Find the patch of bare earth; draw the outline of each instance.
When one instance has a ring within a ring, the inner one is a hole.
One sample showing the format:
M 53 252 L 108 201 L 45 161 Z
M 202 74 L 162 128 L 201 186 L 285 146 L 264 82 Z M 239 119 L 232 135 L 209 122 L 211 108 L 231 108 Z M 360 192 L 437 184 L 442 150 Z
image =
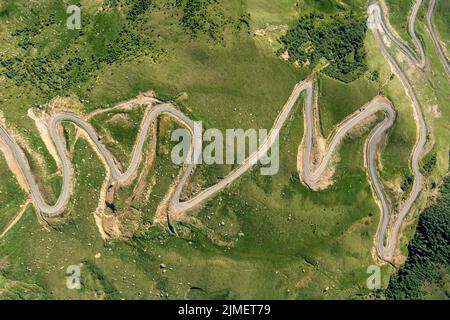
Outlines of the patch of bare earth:
M 403 70 L 405 72 L 409 79 L 418 79 L 420 73 L 417 72 L 418 69 L 410 59 L 409 57 L 405 55 L 402 51 L 398 50 L 396 54 L 396 60 L 402 64 Z
M 102 217 L 101 224 L 102 222 L 101 227 L 105 234 L 109 237 L 115 238 L 119 238 L 123 235 L 120 229 L 120 222 L 116 216 L 112 215 L 103 215 Z
M 185 201 L 193 197 L 194 197 L 202 191 L 204 186 L 206 182 L 204 179 L 200 178 L 196 181 L 194 182 L 191 180 L 187 181 L 186 185 L 184 187 L 180 196 L 180 201 Z M 200 179 L 203 181 L 199 181 Z
M 384 21 L 386 26 L 390 31 L 397 39 L 401 39 L 400 35 L 398 33 L 395 28 L 391 25 L 389 17 L 390 13 L 390 11 L 389 7 L 386 3 L 385 0 L 380 0 L 380 2 L 379 3 L 382 10 L 383 17 L 383 21 Z
M 80 114 L 80 111 L 84 109 L 84 105 L 82 103 L 77 97 L 72 96 L 66 97 L 62 97 L 58 96 L 54 98 L 48 103 L 48 106 L 52 109 L 59 110 L 63 110 L 67 112 L 70 112 Z
M 318 96 L 316 91 L 314 91 L 313 120 L 313 140 L 311 149 L 310 162 L 309 164 L 311 171 L 315 171 L 322 161 L 326 153 L 328 140 L 332 137 L 330 136 L 327 140 L 322 136 L 320 128 L 320 120 L 318 116 L 319 112 Z M 318 181 L 311 183 L 307 183 L 308 187 L 316 191 L 325 189 L 334 183 L 332 178 L 334 174 L 334 168 L 333 164 L 339 161 L 338 155 L 335 153 L 329 163 L 323 174 Z M 305 184 L 306 183 L 303 177 L 304 167 L 303 169 L 304 146 L 304 140 L 303 138 L 298 148 L 297 159 L 297 168 L 300 180 Z M 305 137 L 307 128 L 306 119 L 304 119 L 305 123 L 303 137 Z
M 133 236 L 137 230 L 139 230 L 142 225 L 142 212 L 138 209 L 132 206 L 128 206 L 121 210 L 120 214 L 117 215 L 121 236 L 129 238 Z
M 127 128 L 131 127 L 133 124 L 133 122 L 129 115 L 125 113 L 119 113 L 114 115 L 108 120 L 107 121 L 108 123 L 112 123 L 121 125 Z
M 132 110 L 139 107 L 143 105 L 148 106 L 154 105 L 160 102 L 155 98 L 155 91 L 149 91 L 140 94 L 135 98 L 125 102 L 122 102 L 112 107 L 102 108 L 104 109 L 98 109 L 92 112 L 86 116 L 86 120 L 88 121 L 97 115 L 102 113 L 107 112 L 118 109 L 125 110 Z
M 114 199 L 114 191 L 117 186 L 112 183 L 110 171 L 108 166 L 101 155 L 98 152 L 93 143 L 83 130 L 78 134 L 84 137 L 91 145 L 91 146 L 103 163 L 106 171 L 106 177 L 100 191 L 99 200 L 98 205 L 94 213 L 94 218 L 98 229 L 103 239 L 106 240 L 111 237 L 116 238 L 128 235 L 133 232 L 127 226 L 122 224 L 120 218 L 123 218 L 126 223 L 133 216 L 124 211 L 121 217 L 105 213 L 105 205 L 106 201 L 112 203 Z M 140 95 L 136 98 L 109 108 L 101 109 L 94 111 L 86 117 L 86 121 L 99 114 L 113 110 L 130 110 L 145 105 L 151 105 L 155 103 L 154 92 L 152 91 Z M 109 121 L 127 122 L 131 121 L 127 115 L 119 113 L 111 118 Z M 145 175 L 141 173 L 139 181 L 135 190 L 139 192 L 145 185 Z M 154 156 L 155 142 L 150 142 L 150 153 Z M 149 161 L 144 168 L 144 171 L 148 172 L 152 165 L 153 161 Z M 135 179 L 137 174 L 135 174 L 125 183 L 129 183 Z M 115 160 L 120 170 L 122 166 Z M 154 129 L 151 129 L 152 135 L 154 135 Z
M 26 201 L 21 207 L 18 213 L 8 225 L 5 229 L 0 235 L 0 239 L 2 239 L 16 224 L 21 218 L 25 212 L 31 202 L 31 199 L 27 199 Z M 0 270 L 1 268 L 1 260 L 0 262 Z
M 398 204 L 397 205 L 396 207 L 398 207 L 401 200 L 404 192 L 401 188 L 402 181 L 401 177 L 395 177 L 397 178 L 393 181 L 385 181 L 384 184 L 386 188 L 388 191 L 390 197 L 388 198 L 394 199 L 394 203 Z
M 13 174 L 16 178 L 21 188 L 28 193 L 29 193 L 29 189 L 25 177 L 22 172 L 13 154 L 2 138 L 0 136 L 0 150 L 3 154 L 9 169 Z
M 80 136 L 84 138 L 95 152 L 97 156 L 102 162 L 105 169 L 106 175 L 105 179 L 102 184 L 99 194 L 99 199 L 97 207 L 93 214 L 98 229 L 103 240 L 107 240 L 109 234 L 104 228 L 103 218 L 104 214 L 106 197 L 110 183 L 111 175 L 109 167 L 104 159 L 96 147 L 94 142 L 90 138 L 87 133 L 80 129 Z
M 189 99 L 189 96 L 187 92 L 183 92 L 179 94 L 176 99 L 176 102 L 181 102 L 185 101 Z
M 312 281 L 312 279 L 310 275 L 305 275 L 302 277 L 296 282 L 295 287 L 297 289 L 301 289 L 307 287 Z
M 378 117 L 374 114 L 372 114 L 361 121 L 351 129 L 349 130 L 348 135 L 352 138 L 358 138 L 362 136 L 372 127 L 378 122 Z
M 128 202 L 132 203 L 137 200 L 147 202 L 148 200 L 153 186 L 156 182 L 155 178 L 151 179 L 151 181 L 147 181 L 147 178 L 154 163 L 156 155 L 156 143 L 157 137 L 156 130 L 154 122 L 150 128 L 150 138 L 147 149 L 145 153 L 144 166 L 139 176 L 136 184 L 133 190 L 133 194 L 131 196 L 128 200 Z
M 9 260 L 7 256 L 2 256 L 4 257 L 0 257 L 0 273 L 1 273 L 7 269 L 9 265 Z
M 278 31 L 282 31 L 286 32 L 288 29 L 288 25 L 284 24 L 279 24 L 281 25 L 269 25 L 265 28 L 258 29 L 254 31 L 254 35 L 256 36 L 263 37 L 267 35 L 269 33 Z
M 280 56 L 280 58 L 284 60 L 284 61 L 288 61 L 290 57 L 289 53 L 287 50 L 283 52 Z
M 153 224 L 159 224 L 165 226 L 170 220 L 175 221 L 182 221 L 185 217 L 184 213 L 179 213 L 174 210 L 170 204 L 172 198 L 179 180 L 181 172 L 176 179 L 172 184 L 163 199 L 158 206 L 155 213 L 153 220 Z
M 436 104 L 431 106 L 430 105 L 429 110 L 430 114 L 435 118 L 441 118 L 442 115 L 440 111 L 439 110 L 439 106 Z
M 297 163 L 297 168 L 299 175 L 300 180 L 304 183 L 308 185 L 308 187 L 315 191 L 323 190 L 327 188 L 335 182 L 332 178 L 334 174 L 334 164 L 339 161 L 339 156 L 335 153 L 333 156 L 324 172 L 318 181 L 306 183 L 303 178 L 302 174 L 304 171 L 303 165 L 304 147 L 304 142 L 302 141 L 298 148 Z M 314 141 L 312 145 L 310 157 L 311 161 L 309 165 L 311 169 L 310 171 L 315 171 L 320 164 L 324 157 L 326 153 L 326 141 L 323 137 L 315 135 Z
M 61 169 L 61 162 L 52 139 L 51 138 L 49 130 L 49 127 L 51 116 L 50 114 L 42 110 L 37 110 L 34 108 L 30 108 L 27 113 L 30 118 L 34 120 L 36 128 L 37 128 L 41 138 L 43 141 L 47 149 L 51 155 L 55 160 L 59 169 Z M 39 163 L 42 165 L 44 163 Z

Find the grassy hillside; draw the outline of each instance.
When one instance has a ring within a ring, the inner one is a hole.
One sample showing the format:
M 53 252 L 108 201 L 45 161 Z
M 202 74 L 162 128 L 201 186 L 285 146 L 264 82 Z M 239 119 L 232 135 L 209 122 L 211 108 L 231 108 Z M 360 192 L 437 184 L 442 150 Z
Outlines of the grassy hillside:
M 388 7 L 388 17 L 391 24 L 395 29 L 405 43 L 406 42 L 412 49 L 414 46 L 408 31 L 408 18 L 412 7 L 416 0 L 386 0 L 385 2 Z
M 364 166 L 363 147 L 368 131 L 345 139 L 338 152 L 333 186 L 321 192 L 313 192 L 302 185 L 296 172 L 297 149 L 303 133 L 303 101 L 299 100 L 295 110 L 281 134 L 280 171 L 276 176 L 262 177 L 257 167 L 197 210 L 189 213 L 189 219 L 174 223 L 176 237 L 164 226 L 152 223 L 155 211 L 180 168 L 170 162 L 170 133 L 179 126 L 163 116 L 156 124 L 158 140 L 155 161 L 144 175 L 145 188 L 136 194 L 137 183 L 117 189 L 115 194 L 116 214 L 106 211 L 110 230 L 118 227 L 119 234 L 105 242 L 101 237 L 95 216 L 105 172 L 101 162 L 86 140 L 77 136 L 72 125 L 64 124 L 64 135 L 69 139 L 75 171 L 75 188 L 67 210 L 62 217 L 44 222 L 31 205 L 16 226 L 0 242 L 0 298 L 87 298 L 91 299 L 256 298 L 360 298 L 366 296 L 366 268 L 373 263 L 371 250 L 379 216 Z M 326 16 L 351 10 L 363 20 L 368 1 L 297 0 L 270 1 L 152 0 L 81 1 L 82 30 L 67 30 L 65 8 L 71 1 L 41 1 L 31 9 L 28 1 L 7 1 L 0 3 L 1 40 L 0 61 L 0 108 L 10 129 L 20 138 L 40 187 L 50 202 L 58 197 L 61 181 L 56 163 L 47 150 L 27 112 L 29 108 L 50 110 L 52 106 L 84 115 L 134 97 L 141 92 L 153 90 L 160 99 L 173 101 L 192 118 L 203 122 L 205 128 L 269 128 L 297 82 L 311 74 L 313 65 L 299 67 L 278 57 L 279 39 L 287 30 L 283 27 L 257 37 L 254 31 L 281 24 L 295 28 L 301 15 L 319 11 Z M 367 55 L 367 70 L 361 69 L 350 83 L 343 83 L 324 71 L 317 74 L 320 121 L 324 135 L 328 135 L 336 124 L 379 93 L 386 95 L 398 110 L 398 119 L 381 153 L 382 178 L 392 196 L 402 197 L 394 192 L 410 174 L 409 155 L 414 143 L 415 127 L 409 99 L 405 95 L 398 78 L 393 77 L 371 34 L 366 32 L 362 45 Z M 436 162 L 428 175 L 437 181 L 448 169 L 446 86 L 436 55 L 432 53 L 433 73 L 416 81 L 424 87 L 420 94 L 435 143 Z M 131 111 L 102 113 L 91 120 L 119 162 L 127 164 L 143 113 L 143 107 Z M 16 213 L 26 197 L 0 156 L 1 185 L 0 208 L 0 231 Z M 198 167 L 193 180 L 207 184 L 228 172 L 230 167 Z M 66 289 L 65 269 L 71 265 L 81 265 L 82 290 Z M 433 118 L 428 110 L 431 104 L 439 104 L 442 118 Z M 393 267 L 385 266 L 381 269 L 385 287 Z M 59 104 L 48 102 L 60 95 Z M 138 174 L 146 170 L 142 161 Z
M 439 189 L 440 193 L 435 202 L 422 213 L 417 226 L 415 235 L 408 246 L 409 256 L 405 264 L 390 281 L 388 287 L 385 292 L 386 297 L 390 299 L 448 299 L 450 296 L 449 277 L 450 267 L 449 263 L 450 259 L 450 255 L 448 243 L 450 236 L 450 178 L 448 175 Z
M 278 50 L 278 55 L 287 55 L 288 60 L 301 66 L 306 65 L 315 68 L 320 62 L 325 65 L 323 72 L 335 78 L 344 82 L 350 82 L 357 79 L 367 70 L 366 57 L 366 53 L 364 49 L 364 44 L 365 34 L 367 30 L 365 15 L 360 14 L 356 14 L 352 11 L 344 10 L 336 14 L 327 16 L 319 12 L 314 12 L 307 15 L 302 15 L 297 24 L 293 27 L 288 29 L 287 33 L 280 38 L 283 47 Z
M 0 179 L 2 182 L 0 186 L 0 201 L 1 205 L 0 214 L 0 234 L 2 233 L 15 217 L 19 208 L 21 204 L 25 202 L 26 195 L 20 187 L 14 175 L 10 172 L 2 153 L 0 156 Z
M 448 22 L 450 18 L 450 2 L 443 0 L 437 0 L 435 10 L 433 22 L 434 22 L 435 29 L 437 33 L 439 40 L 444 44 L 443 47 L 448 57 L 450 45 L 450 29 L 448 26 Z

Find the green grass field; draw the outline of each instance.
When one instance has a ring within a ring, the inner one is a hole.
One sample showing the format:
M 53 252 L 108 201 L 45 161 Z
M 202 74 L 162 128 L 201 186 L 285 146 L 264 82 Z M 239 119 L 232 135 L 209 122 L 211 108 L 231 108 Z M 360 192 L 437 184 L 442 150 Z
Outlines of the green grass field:
M 102 138 L 105 142 L 105 146 L 110 150 L 118 161 L 126 168 L 131 158 L 134 144 L 136 140 L 145 109 L 145 105 L 133 110 L 114 110 L 102 113 L 92 119 L 91 123 L 96 131 Z
M 395 29 L 400 36 L 402 40 L 408 44 L 411 48 L 415 48 L 412 41 L 408 31 L 408 17 L 411 11 L 411 9 L 415 1 L 413 0 L 387 0 L 386 3 L 388 7 L 388 17 L 391 24 Z
M 448 25 L 448 21 L 450 18 L 450 4 L 446 1 L 441 0 L 437 0 L 435 10 L 433 22 L 439 39 L 444 45 L 443 47 L 448 56 L 449 49 L 450 43 L 450 29 Z
M 436 165 L 428 178 L 427 187 L 428 189 L 433 181 L 441 181 L 442 177 L 448 172 L 448 165 L 449 153 L 448 142 L 449 137 L 448 124 L 448 91 L 448 79 L 441 61 L 425 26 L 425 18 L 426 6 L 422 6 L 419 12 L 415 30 L 420 39 L 423 41 L 426 52 L 431 68 L 423 73 L 416 73 L 411 70 L 406 70 L 409 76 L 415 89 L 422 106 L 422 111 L 426 120 L 429 134 L 430 146 L 431 152 L 436 152 Z M 404 237 L 402 240 L 402 248 L 403 252 L 407 252 L 407 248 L 408 241 L 414 233 L 419 211 L 425 207 L 426 199 L 422 196 L 413 212 L 411 216 L 413 219 L 412 223 L 405 227 Z M 434 22 L 445 19 L 445 10 L 441 11 L 444 1 L 437 0 L 434 18 Z M 410 104 L 405 100 L 404 104 L 405 108 Z M 435 28 L 439 34 L 439 26 L 435 25 Z M 394 24 L 395 20 L 392 23 L 398 30 L 399 26 Z M 407 17 L 403 20 L 408 21 Z M 432 110 L 438 110 L 437 113 Z M 403 14 L 408 15 L 404 11 Z M 394 90 L 395 86 L 391 86 Z M 425 154 L 425 161 L 427 157 Z
M 118 210 L 116 216 L 123 236 L 105 241 L 101 237 L 94 218 L 105 173 L 102 162 L 83 138 L 76 139 L 74 126 L 64 122 L 64 132 L 74 162 L 75 186 L 68 208 L 61 217 L 44 222 L 30 205 L 22 218 L 0 243 L 0 298 L 129 299 L 225 298 L 230 299 L 323 299 L 368 298 L 366 268 L 374 263 L 371 252 L 380 214 L 364 169 L 363 147 L 368 131 L 358 137 L 346 138 L 338 150 L 339 161 L 334 164 L 334 184 L 324 191 L 313 192 L 300 183 L 296 169 L 297 149 L 303 134 L 303 102 L 301 98 L 281 134 L 279 174 L 261 177 L 257 167 L 198 209 L 189 213 L 189 219 L 173 223 L 177 236 L 152 221 L 157 207 L 180 169 L 170 162 L 170 133 L 180 125 L 162 116 L 156 123 L 158 140 L 155 161 L 143 179 L 148 188 L 133 198 L 136 182 L 117 189 L 114 200 Z M 52 52 L 61 57 L 45 66 L 63 69 L 69 59 L 77 57 L 85 60 L 80 68 L 68 68 L 68 74 L 47 75 L 39 82 L 43 88 L 0 75 L 0 108 L 8 124 L 28 147 L 27 155 L 39 186 L 50 203 L 59 195 L 61 181 L 56 163 L 45 147 L 33 122 L 26 111 L 35 104 L 46 104 L 56 96 L 68 97 L 77 102 L 63 107 L 82 115 L 135 97 L 141 92 L 153 90 L 160 99 L 173 101 L 193 119 L 203 121 L 204 128 L 270 128 L 296 83 L 306 78 L 313 70 L 298 68 L 276 56 L 276 33 L 271 44 L 266 38 L 253 35 L 255 30 L 278 24 L 293 25 L 299 15 L 317 10 L 329 14 L 349 8 L 365 12 L 367 1 L 258 1 L 229 1 L 222 6 L 224 15 L 232 19 L 250 13 L 249 30 L 224 27 L 223 41 L 212 41 L 207 33 L 192 38 L 178 22 L 182 11 L 157 0 L 161 8 L 148 11 L 140 29 L 129 31 L 150 34 L 151 50 L 142 52 L 131 46 L 128 57 L 121 56 L 112 63 L 91 64 L 90 55 L 107 56 L 109 47 L 127 22 L 122 9 L 111 9 L 106 1 L 81 1 L 85 26 L 83 34 L 64 30 L 65 2 L 42 1 L 34 15 L 22 22 L 19 16 L 28 16 L 28 1 L 5 1 L 0 4 L 0 15 L 3 59 L 19 54 L 29 59 Z M 415 141 L 415 126 L 410 102 L 397 77 L 393 77 L 371 34 L 367 33 L 365 44 L 369 72 L 347 85 L 318 72 L 317 79 L 321 130 L 326 137 L 338 122 L 380 93 L 388 97 L 398 112 L 398 118 L 381 151 L 381 178 L 395 204 L 402 196 L 394 192 L 410 173 L 409 157 Z M 448 169 L 448 81 L 420 17 L 417 32 L 424 40 L 432 69 L 412 80 L 423 106 L 437 159 L 429 178 L 439 181 Z M 110 111 L 94 117 L 91 122 L 118 161 L 126 168 L 143 114 L 143 107 L 128 111 Z M 26 197 L 0 155 L 0 234 L 17 212 Z M 19 39 L 11 35 L 16 29 L 36 26 L 41 15 L 49 18 L 53 9 L 55 21 L 30 38 L 39 52 L 19 47 Z M 406 41 L 410 41 L 405 29 L 408 1 L 390 0 L 392 23 Z M 199 166 L 192 180 L 209 185 L 232 169 L 226 166 Z M 67 290 L 65 272 L 69 265 L 81 265 L 82 290 Z M 435 20 L 439 36 L 448 38 L 444 1 L 439 0 Z M 394 268 L 386 266 L 381 269 L 384 288 Z M 409 225 L 402 240 L 404 248 L 416 227 Z M 433 117 L 430 106 L 437 104 L 442 117 Z M 143 159 L 148 162 L 148 141 Z M 376 79 L 370 78 L 375 70 L 380 76 Z M 146 167 L 142 161 L 138 174 Z M 61 90 L 57 83 L 68 86 Z
M 16 216 L 18 209 L 25 201 L 26 195 L 20 187 L 16 179 L 9 170 L 9 169 L 2 153 L 0 156 L 0 179 L 2 183 L 0 187 L 0 201 L 1 205 L 0 214 L 0 234 L 2 233 L 14 218 Z
M 414 48 L 411 38 L 408 32 L 408 16 L 415 1 L 413 0 L 386 0 L 389 10 L 389 20 L 403 40 L 412 48 Z M 448 52 L 449 42 L 449 33 L 450 31 L 448 26 L 449 12 L 449 5 L 447 1 L 443 0 L 436 0 L 436 3 L 433 18 L 433 22 L 435 30 L 437 33 L 439 40 L 443 45 L 444 50 Z M 428 8 L 428 1 L 423 1 L 424 3 L 418 13 L 418 20 L 425 20 L 425 15 Z M 418 31 L 416 27 L 416 32 Z

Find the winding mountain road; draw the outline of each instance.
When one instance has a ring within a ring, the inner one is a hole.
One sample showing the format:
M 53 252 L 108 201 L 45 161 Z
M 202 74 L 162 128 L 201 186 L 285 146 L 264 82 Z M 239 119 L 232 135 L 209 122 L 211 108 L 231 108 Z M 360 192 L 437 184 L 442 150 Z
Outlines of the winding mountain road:
M 438 52 L 440 58 L 446 70 L 447 74 L 450 74 L 450 66 L 448 60 L 436 35 L 433 25 L 432 20 L 435 8 L 436 2 L 435 0 L 430 0 L 429 7 L 426 16 L 427 27 L 431 36 L 436 49 Z
M 415 46 L 419 53 L 419 60 L 416 56 L 414 50 L 410 49 L 408 45 L 401 39 L 396 35 L 395 31 L 388 27 L 390 23 L 386 23 L 385 19 L 385 15 L 383 14 L 382 10 L 378 4 L 370 5 L 368 11 L 369 15 L 374 15 L 376 20 L 379 21 L 379 25 L 386 36 L 397 45 L 397 46 L 415 65 L 421 69 L 425 69 L 427 62 L 424 49 L 422 45 L 415 32 L 415 24 L 417 16 L 418 11 L 422 3 L 422 0 L 417 0 L 413 6 L 408 21 L 408 31 L 412 39 Z
M 373 14 L 377 15 L 378 20 L 383 21 L 380 25 L 385 35 L 398 46 L 399 49 L 413 62 L 415 66 L 421 69 L 425 69 L 427 65 L 427 61 L 424 48 L 415 31 L 415 25 L 418 12 L 423 3 L 423 0 L 416 0 L 411 10 L 411 13 L 408 19 L 408 31 L 419 55 L 419 59 L 417 58 L 414 50 L 410 48 L 405 42 L 396 35 L 395 31 L 391 30 L 388 23 L 384 22 L 385 17 L 379 5 L 375 4 L 370 6 L 374 10 Z M 448 60 L 436 35 L 432 21 L 436 5 L 436 0 L 430 0 L 426 16 L 426 25 L 435 47 L 447 73 L 450 74 L 450 68 Z
M 193 130 L 194 126 L 194 122 L 187 117 L 180 111 L 171 104 L 159 104 L 150 110 L 143 122 L 133 152 L 132 158 L 128 169 L 123 173 L 120 172 L 111 154 L 105 147 L 92 126 L 81 118 L 75 115 L 68 113 L 59 113 L 52 116 L 50 121 L 49 128 L 50 136 L 55 147 L 61 164 L 61 168 L 63 179 L 63 183 L 60 195 L 55 205 L 48 205 L 44 199 L 35 181 L 30 169 L 28 162 L 17 144 L 5 128 L 0 126 L 0 135 L 13 154 L 25 178 L 28 185 L 34 202 L 37 208 L 44 214 L 48 216 L 53 216 L 61 214 L 64 210 L 69 198 L 72 187 L 72 166 L 66 152 L 65 142 L 58 133 L 57 125 L 64 121 L 68 121 L 75 124 L 86 132 L 99 153 L 103 158 L 107 164 L 111 172 L 112 178 L 119 183 L 123 183 L 129 180 L 131 176 L 135 173 L 140 163 L 142 152 L 148 133 L 151 124 L 155 118 L 162 114 L 168 114 L 175 118 Z
M 423 177 L 420 171 L 419 161 L 424 152 L 425 145 L 427 140 L 427 130 L 420 103 L 414 90 L 409 80 L 384 43 L 381 32 L 388 34 L 389 32 L 382 17 L 381 10 L 377 3 L 368 7 L 369 21 L 369 26 L 374 34 L 376 39 L 386 58 L 394 69 L 396 74 L 398 75 L 402 83 L 413 103 L 414 116 L 418 126 L 417 131 L 417 140 L 412 153 L 411 162 L 411 167 L 414 178 L 412 190 L 403 205 L 395 220 L 388 236 L 386 235 L 387 229 L 386 221 L 383 221 L 379 228 L 378 233 L 377 252 L 380 257 L 386 257 L 393 256 L 395 252 L 398 236 L 403 220 L 408 213 L 423 187 Z M 412 13 L 415 16 L 422 1 L 417 1 Z M 420 41 L 415 44 L 420 47 L 420 52 L 425 52 Z M 376 193 L 379 195 L 382 191 L 375 188 Z M 399 45 L 400 50 L 404 50 L 403 46 Z M 416 19 L 410 18 L 409 22 Z M 409 56 L 413 62 L 413 56 Z M 416 66 L 422 67 L 420 63 Z M 424 57 L 421 61 L 425 61 Z
M 198 206 L 228 186 L 251 168 L 270 150 L 291 113 L 302 92 L 306 93 L 304 108 L 305 133 L 302 139 L 302 159 L 299 169 L 299 174 L 302 182 L 311 187 L 315 185 L 322 179 L 336 149 L 347 133 L 366 119 L 377 112 L 384 112 L 385 119 L 373 128 L 365 144 L 365 158 L 369 179 L 381 209 L 381 221 L 378 228 L 376 250 L 379 257 L 388 261 L 395 255 L 399 233 L 403 219 L 407 215 L 423 186 L 423 180 L 419 168 L 419 160 L 426 142 L 426 128 L 419 101 L 408 79 L 383 42 L 382 32 L 386 35 L 420 67 L 425 67 L 426 61 L 424 51 L 419 41 L 414 40 L 420 49 L 421 59 L 417 61 L 410 50 L 396 39 L 386 26 L 379 5 L 371 5 L 368 10 L 369 16 L 369 25 L 380 47 L 402 82 L 413 102 L 415 117 L 418 124 L 417 139 L 411 158 L 411 165 L 414 177 L 414 184 L 411 192 L 398 214 L 394 215 L 385 194 L 377 172 L 377 152 L 381 140 L 394 123 L 396 115 L 395 111 L 387 99 L 383 97 L 377 97 L 341 122 L 328 145 L 319 165 L 313 167 L 311 158 L 314 152 L 314 142 L 315 136 L 314 119 L 319 116 L 314 114 L 313 80 L 309 79 L 298 83 L 276 119 L 271 130 L 256 152 L 251 155 L 233 171 L 216 184 L 202 191 L 192 198 L 185 201 L 180 200 L 183 189 L 187 183 L 195 167 L 194 151 L 201 137 L 194 137 L 194 122 L 173 105 L 169 103 L 160 103 L 154 106 L 149 106 L 140 128 L 128 169 L 122 173 L 118 168 L 111 153 L 105 147 L 93 128 L 87 121 L 76 115 L 64 112 L 53 114 L 48 123 L 49 134 L 56 149 L 63 178 L 62 192 L 54 205 L 47 204 L 36 183 L 25 156 L 11 134 L 0 124 L 0 136 L 12 153 L 28 185 L 34 204 L 41 213 L 47 216 L 60 215 L 64 210 L 71 195 L 73 180 L 73 169 L 66 150 L 64 138 L 58 132 L 58 127 L 62 121 L 70 121 L 85 131 L 110 170 L 112 179 L 120 184 L 131 180 L 138 169 L 145 143 L 151 123 L 162 114 L 167 114 L 183 124 L 191 132 L 192 140 L 188 157 L 191 160 L 184 165 L 177 180 L 175 189 L 170 199 L 170 208 L 177 212 L 185 212 Z M 416 4 L 410 21 L 414 21 L 418 9 Z
M 389 103 L 383 103 L 375 100 L 353 114 L 340 124 L 320 165 L 316 170 L 312 170 L 311 157 L 313 150 L 314 131 L 313 84 L 313 80 L 306 80 L 296 85 L 290 97 L 275 121 L 273 127 L 255 152 L 217 184 L 206 189 L 187 201 L 180 201 L 182 191 L 187 183 L 196 163 L 193 150 L 201 137 L 192 140 L 188 157 L 192 160 L 185 164 L 171 200 L 171 208 L 177 212 L 184 212 L 196 207 L 225 188 L 254 166 L 271 148 L 278 137 L 279 132 L 286 122 L 302 92 L 306 91 L 305 112 L 305 122 L 306 134 L 303 138 L 303 169 L 300 173 L 303 182 L 311 186 L 320 180 L 331 159 L 337 146 L 349 131 L 371 115 L 382 110 L 386 115 L 386 119 L 374 129 L 367 143 L 368 165 L 372 184 L 382 189 L 376 173 L 376 153 L 377 147 L 384 133 L 393 125 L 395 118 L 395 112 Z M 169 102 L 150 107 L 142 123 L 133 152 L 129 167 L 124 173 L 120 172 L 111 154 L 105 147 L 92 126 L 87 122 L 76 115 L 64 112 L 52 115 L 49 122 L 49 132 L 59 157 L 63 180 L 62 191 L 55 205 L 50 205 L 46 203 L 35 181 L 25 157 L 15 141 L 5 128 L 0 127 L 0 135 L 13 154 L 14 158 L 26 180 L 34 203 L 41 213 L 47 216 L 54 216 L 62 213 L 70 197 L 73 172 L 71 163 L 67 155 L 65 140 L 58 132 L 58 125 L 64 121 L 72 122 L 87 133 L 91 141 L 110 169 L 112 179 L 120 184 L 129 181 L 136 172 L 141 160 L 141 156 L 151 123 L 162 114 L 166 114 L 176 119 L 189 129 L 193 138 L 194 122 Z M 381 192 L 380 202 L 384 204 L 383 218 L 389 219 L 389 211 L 386 199 Z

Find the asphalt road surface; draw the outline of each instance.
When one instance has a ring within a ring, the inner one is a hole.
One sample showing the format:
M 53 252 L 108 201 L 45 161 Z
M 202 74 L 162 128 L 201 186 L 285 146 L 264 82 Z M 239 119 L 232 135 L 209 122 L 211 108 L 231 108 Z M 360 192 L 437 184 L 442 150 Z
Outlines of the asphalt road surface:
M 434 28 L 432 22 L 432 18 L 434 13 L 435 7 L 435 0 L 430 0 L 429 7 L 426 16 L 427 26 L 430 34 L 432 38 L 434 44 L 447 73 L 450 74 L 450 66 L 447 58 L 439 42 L 435 33 Z
M 262 142 L 257 151 L 252 154 L 233 171 L 216 184 L 204 190 L 189 200 L 180 201 L 182 191 L 195 167 L 194 150 L 202 137 L 194 137 L 194 122 L 170 103 L 162 103 L 151 107 L 144 120 L 135 145 L 129 167 L 124 173 L 120 172 L 114 161 L 113 157 L 103 144 L 90 124 L 76 115 L 64 112 L 53 115 L 50 120 L 49 127 L 50 136 L 55 146 L 60 161 L 63 180 L 62 190 L 55 205 L 50 205 L 45 202 L 32 174 L 28 163 L 23 153 L 7 130 L 0 126 L 0 135 L 13 154 L 27 182 L 34 204 L 44 215 L 55 216 L 63 212 L 71 194 L 73 172 L 71 163 L 67 155 L 64 138 L 58 134 L 58 125 L 63 121 L 70 121 L 86 132 L 109 168 L 113 179 L 120 184 L 129 181 L 137 171 L 150 125 L 160 114 L 166 114 L 180 121 L 190 132 L 193 138 L 188 157 L 191 161 L 183 165 L 175 190 L 170 200 L 171 208 L 178 212 L 184 212 L 198 206 L 225 188 L 254 166 L 272 147 L 302 92 L 306 93 L 304 108 L 305 134 L 303 139 L 301 179 L 304 183 L 311 186 L 317 183 L 323 176 L 336 148 L 347 133 L 369 116 L 381 111 L 385 114 L 385 119 L 372 129 L 365 146 L 365 157 L 370 181 L 381 209 L 382 219 L 378 228 L 376 250 L 381 259 L 390 260 L 395 253 L 401 224 L 423 187 L 423 180 L 419 168 L 419 161 L 426 142 L 426 128 L 419 101 L 408 79 L 383 42 L 381 32 L 385 34 L 421 68 L 425 67 L 426 63 L 424 51 L 414 32 L 414 22 L 421 0 L 414 6 L 410 20 L 410 31 L 421 55 L 420 61 L 416 59 L 413 53 L 397 39 L 385 25 L 380 7 L 376 4 L 369 7 L 369 24 L 383 53 L 392 65 L 412 100 L 416 119 L 418 124 L 417 141 L 412 152 L 411 163 L 414 179 L 412 191 L 392 223 L 393 214 L 378 177 L 376 162 L 376 156 L 379 144 L 386 131 L 394 124 L 396 113 L 390 104 L 374 100 L 344 120 L 338 127 L 319 165 L 314 170 L 311 163 L 314 141 L 314 132 L 313 80 L 305 80 L 296 85 L 291 95 L 278 116 L 266 139 Z
M 395 250 L 397 246 L 398 234 L 400 230 L 402 222 L 414 203 L 423 187 L 423 178 L 420 172 L 419 165 L 420 158 L 423 153 L 426 142 L 427 131 L 425 121 L 421 110 L 421 106 L 414 90 L 407 77 L 397 62 L 390 53 L 383 41 L 381 31 L 387 33 L 387 28 L 382 17 L 381 10 L 377 3 L 368 7 L 369 20 L 369 24 L 383 53 L 395 70 L 412 101 L 413 105 L 415 119 L 418 125 L 417 135 L 418 137 L 413 150 L 410 164 L 414 178 L 412 190 L 397 216 L 388 235 L 387 230 L 388 219 L 383 219 L 378 231 L 377 252 L 380 257 L 387 260 L 395 254 Z M 375 189 L 378 195 L 383 191 Z M 423 47 L 419 41 L 418 46 Z M 404 49 L 400 45 L 400 49 Z M 419 52 L 423 52 L 422 48 Z

